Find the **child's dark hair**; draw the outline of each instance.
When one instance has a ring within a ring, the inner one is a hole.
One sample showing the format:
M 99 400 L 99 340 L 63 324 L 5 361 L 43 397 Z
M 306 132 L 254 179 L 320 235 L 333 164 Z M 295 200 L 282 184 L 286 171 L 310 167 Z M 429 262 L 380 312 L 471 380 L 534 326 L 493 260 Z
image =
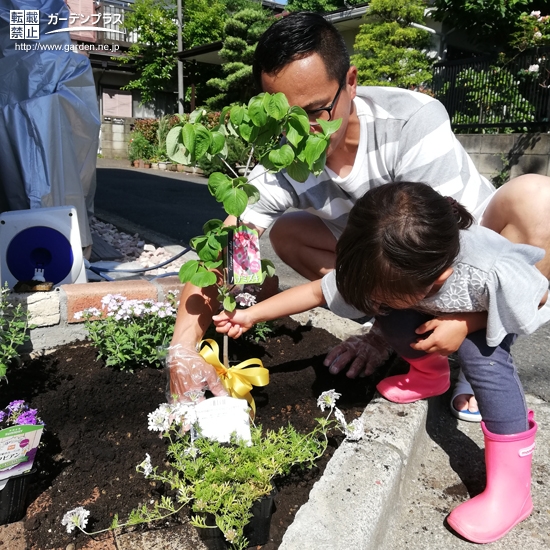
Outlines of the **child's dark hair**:
M 378 300 L 404 298 L 418 295 L 435 282 L 438 277 L 452 264 L 459 252 L 459 230 L 468 228 L 473 222 L 473 217 L 465 208 L 453 199 L 441 195 L 431 187 L 423 183 L 393 182 L 370 190 L 355 204 L 350 213 L 347 225 L 337 244 L 336 275 L 337 287 L 345 301 L 364 312 L 374 314 L 381 312 L 380 303 L 372 299 L 373 293 Z
M 324 64 L 329 78 L 342 84 L 350 67 L 350 59 L 348 49 L 342 36 L 337 29 L 320 14 L 311 12 L 296 12 L 282 17 L 267 29 L 261 37 L 255 50 L 253 64 L 253 74 L 258 90 L 261 90 L 261 73 L 276 74 L 290 63 L 298 59 L 304 58 L 314 53 L 319 54 Z

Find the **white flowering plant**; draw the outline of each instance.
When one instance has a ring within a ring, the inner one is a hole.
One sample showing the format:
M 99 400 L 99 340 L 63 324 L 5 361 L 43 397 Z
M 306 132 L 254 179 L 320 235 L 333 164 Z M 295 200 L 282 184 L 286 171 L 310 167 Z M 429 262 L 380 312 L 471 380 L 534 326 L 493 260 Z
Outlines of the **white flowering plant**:
M 150 366 L 159 367 L 163 366 L 163 359 L 158 350 L 168 345 L 173 332 L 177 307 L 177 292 L 169 292 L 166 301 L 128 299 L 124 296 L 111 294 L 104 296 L 102 300 L 102 309 L 90 308 L 74 314 L 76 319 L 84 319 L 89 338 L 99 351 L 99 356 L 105 360 L 106 365 L 114 366 L 122 370 L 132 371 L 135 366 Z
M 327 417 L 317 419 L 317 426 L 307 434 L 298 433 L 290 424 L 275 431 L 270 429 L 263 435 L 261 426 L 252 426 L 250 444 L 233 436 L 229 445 L 200 436 L 200 428 L 196 422 L 193 403 L 162 404 L 148 416 L 149 429 L 158 432 L 169 441 L 167 452 L 170 469 L 161 471 L 152 464 L 148 453 L 136 469 L 149 480 L 162 482 L 169 487 L 171 496 L 165 496 L 151 507 L 145 505 L 131 512 L 127 522 L 121 525 L 116 515 L 109 529 L 160 520 L 189 506 L 191 513 L 190 523 L 199 528 L 219 528 L 232 550 L 243 550 L 249 545 L 243 531 L 252 517 L 251 510 L 254 503 L 271 494 L 277 481 L 298 468 L 311 468 L 327 449 L 329 430 L 339 429 L 349 441 L 360 441 L 364 432 L 363 420 L 359 417 L 348 424 L 335 402 L 341 395 L 332 390 L 320 394 L 317 403 L 323 412 L 328 411 Z M 81 506 L 65 514 L 62 522 L 70 534 L 76 527 L 89 535 L 101 533 L 85 531 L 88 513 Z M 191 423 L 193 430 L 186 429 Z
M 529 13 L 522 13 L 516 23 L 517 30 L 512 36 L 511 45 L 521 51 L 531 48 L 550 44 L 550 15 L 541 15 L 541 11 L 532 11 Z

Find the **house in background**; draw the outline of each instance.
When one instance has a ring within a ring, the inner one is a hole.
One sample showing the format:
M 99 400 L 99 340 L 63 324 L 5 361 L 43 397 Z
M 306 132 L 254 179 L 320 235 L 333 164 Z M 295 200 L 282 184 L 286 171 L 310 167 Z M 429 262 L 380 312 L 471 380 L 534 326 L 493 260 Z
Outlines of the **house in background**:
M 123 64 L 115 59 L 122 55 L 138 38 L 136 32 L 128 35 L 121 25 L 127 12 L 131 9 L 134 0 L 66 0 L 72 16 L 71 26 L 92 26 L 111 29 L 110 31 L 80 30 L 69 33 L 72 41 L 78 48 L 78 52 L 88 57 L 92 67 L 102 123 L 98 153 L 108 158 L 120 157 L 124 159 L 127 155 L 127 144 L 133 123 L 136 118 L 156 118 L 177 111 L 177 89 L 158 93 L 153 103 L 140 104 L 141 98 L 139 91 L 122 89 L 135 76 L 135 67 L 131 64 Z
M 82 20 L 89 16 L 97 27 L 107 27 L 112 31 L 85 31 L 71 32 L 71 37 L 74 43 L 80 46 L 79 52 L 89 57 L 93 72 L 102 123 L 99 152 L 109 158 L 118 157 L 125 158 L 127 154 L 127 144 L 132 125 L 136 118 L 158 118 L 169 113 L 177 112 L 177 88 L 156 94 L 154 103 L 141 104 L 139 90 L 121 90 L 135 76 L 135 68 L 130 64 L 122 64 L 115 59 L 128 49 L 130 45 L 138 40 L 136 33 L 129 35 L 120 26 L 126 14 L 132 7 L 134 0 L 67 0 L 71 14 L 79 15 Z M 349 8 L 343 8 L 325 15 L 326 19 L 332 22 L 342 34 L 350 52 L 353 53 L 355 38 L 369 5 L 365 2 Z M 183 51 L 178 53 L 178 58 L 188 66 L 196 66 L 196 63 L 223 64 L 218 52 L 222 49 L 222 41 L 212 43 Z M 442 31 L 441 24 L 429 20 L 425 28 L 433 34 L 433 50 L 444 58 L 447 37 Z M 278 14 L 283 12 L 285 8 L 283 4 L 267 0 L 261 0 L 263 6 Z M 184 85 L 194 88 L 193 78 L 194 70 L 188 70 Z

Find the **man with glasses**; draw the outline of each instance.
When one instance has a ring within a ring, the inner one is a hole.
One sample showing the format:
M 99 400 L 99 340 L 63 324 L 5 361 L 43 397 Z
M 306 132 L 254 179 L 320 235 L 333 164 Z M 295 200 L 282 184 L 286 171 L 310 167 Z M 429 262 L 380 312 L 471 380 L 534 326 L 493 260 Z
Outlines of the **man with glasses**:
M 295 13 L 282 18 L 272 25 L 260 39 L 255 54 L 253 69 L 259 89 L 271 93 L 283 92 L 291 105 L 301 106 L 308 114 L 313 128 L 319 120 L 342 119 L 341 127 L 331 137 L 325 170 L 318 176 L 311 175 L 305 183 L 296 182 L 285 172 L 270 174 L 258 165 L 250 176 L 260 193 L 260 200 L 246 209 L 241 220 L 261 233 L 271 226 L 270 237 L 274 250 L 283 261 L 309 280 L 318 279 L 334 268 L 336 242 L 345 227 L 348 214 L 357 199 L 371 188 L 393 181 L 419 181 L 460 202 L 487 226 L 515 242 L 529 243 L 549 249 L 550 229 L 546 221 L 550 203 L 550 179 L 540 176 L 524 176 L 508 183 L 496 193 L 494 187 L 478 173 L 472 162 L 452 132 L 448 116 L 442 104 L 427 95 L 391 87 L 357 87 L 357 68 L 351 66 L 346 45 L 339 32 L 318 13 Z M 210 323 L 211 314 L 218 307 L 215 298 L 203 290 L 187 285 L 181 298 L 173 342 L 188 351 L 188 366 L 173 372 L 172 380 L 181 388 L 192 389 L 206 381 L 216 395 L 224 392 L 212 368 L 197 355 L 195 346 Z M 346 341 L 326 357 L 332 373 L 337 373 L 351 363 L 346 376 L 368 375 L 387 354 L 385 345 L 374 330 L 367 338 Z M 467 333 L 485 327 L 486 320 L 477 314 L 448 316 L 416 349 L 447 355 L 457 349 Z M 550 260 L 548 256 L 537 265 L 547 277 L 550 271 Z M 300 211 L 287 213 L 291 207 Z

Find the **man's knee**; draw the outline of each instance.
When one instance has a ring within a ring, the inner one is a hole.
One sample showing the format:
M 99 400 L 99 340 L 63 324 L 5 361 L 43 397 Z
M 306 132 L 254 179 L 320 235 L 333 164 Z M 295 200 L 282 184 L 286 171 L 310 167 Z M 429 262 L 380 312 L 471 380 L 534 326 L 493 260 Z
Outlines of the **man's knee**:
M 511 180 L 498 189 L 489 203 L 482 217 L 481 224 L 500 233 L 509 225 L 516 227 L 518 232 L 523 233 L 529 238 L 529 233 L 543 230 L 550 235 L 550 229 L 547 222 L 547 218 L 550 205 L 550 177 L 534 174 L 526 174 Z
M 275 221 L 273 225 L 271 226 L 269 234 L 270 241 L 275 249 L 278 243 L 284 243 L 288 241 L 289 235 L 292 231 L 289 227 L 289 224 L 287 220 L 284 216 Z
M 497 190 L 482 217 L 481 224 L 499 233 L 511 241 L 517 243 L 528 244 L 542 248 L 546 251 L 546 257 L 536 265 L 547 278 L 550 274 L 550 224 L 548 224 L 548 214 L 550 210 L 550 177 L 533 174 L 528 174 L 513 179 Z

